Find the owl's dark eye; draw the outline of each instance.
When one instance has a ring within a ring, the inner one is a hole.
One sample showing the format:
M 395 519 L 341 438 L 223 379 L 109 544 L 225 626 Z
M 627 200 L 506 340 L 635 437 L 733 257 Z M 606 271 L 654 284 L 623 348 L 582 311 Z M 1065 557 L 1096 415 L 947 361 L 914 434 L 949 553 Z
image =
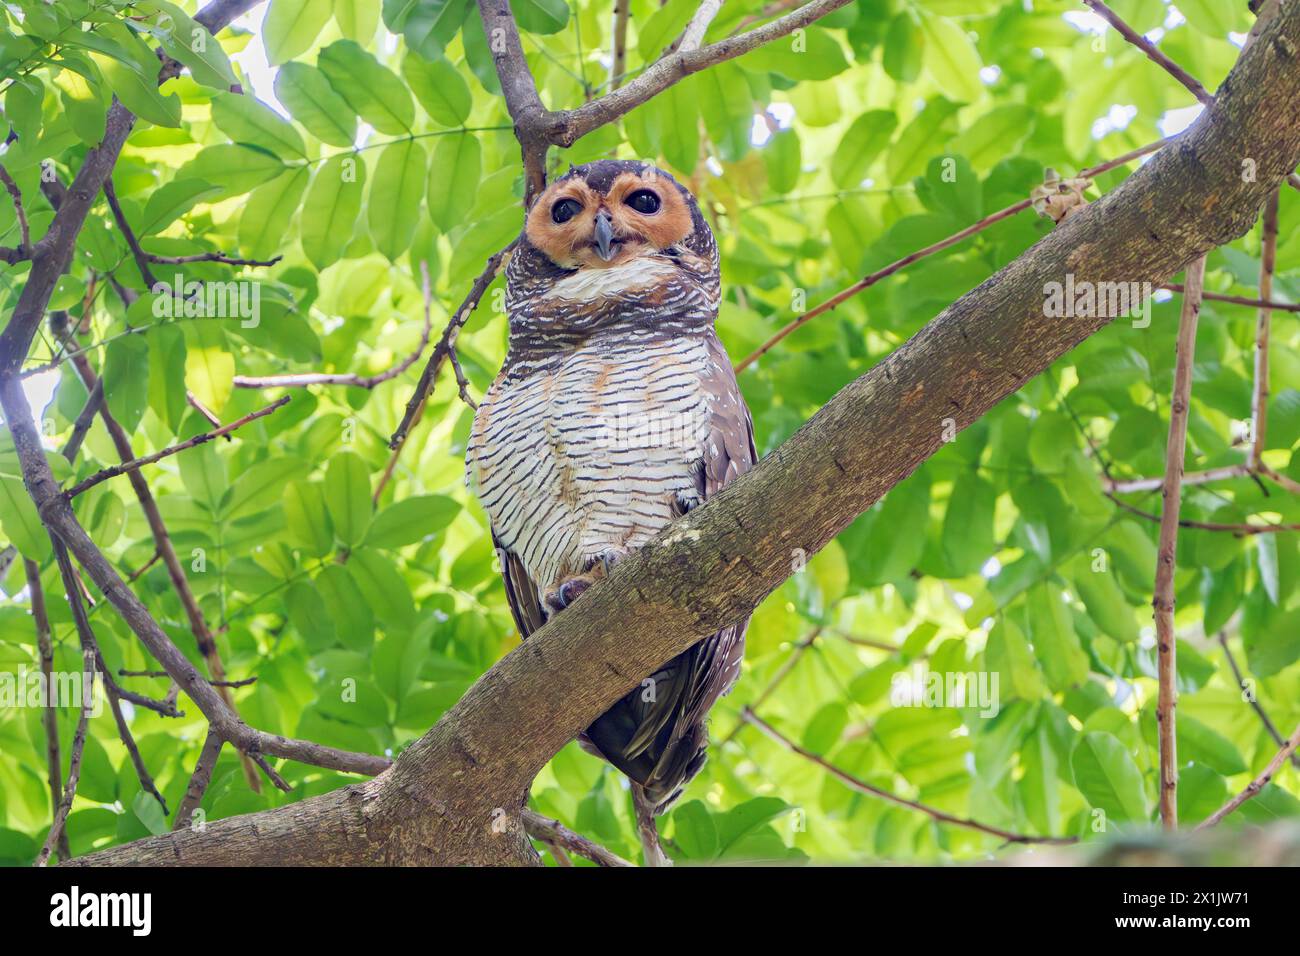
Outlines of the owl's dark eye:
M 643 189 L 634 192 L 626 198 L 625 203 L 637 212 L 648 215 L 657 212 L 660 208 L 661 203 L 657 194 L 650 190 Z
M 553 205 L 551 215 L 553 222 L 559 224 L 565 223 L 571 219 L 582 209 L 581 204 L 573 199 L 567 198 L 559 201 Z

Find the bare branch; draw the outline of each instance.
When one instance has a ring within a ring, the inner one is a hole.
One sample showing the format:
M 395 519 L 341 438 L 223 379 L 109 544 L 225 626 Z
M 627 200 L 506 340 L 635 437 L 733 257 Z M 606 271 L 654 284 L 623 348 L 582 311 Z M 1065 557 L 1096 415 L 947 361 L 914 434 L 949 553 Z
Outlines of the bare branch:
M 1133 45 L 1178 81 L 1204 105 L 1209 106 L 1213 101 L 1213 96 L 1193 77 L 1161 51 L 1156 45 L 1140 34 L 1130 26 L 1101 0 L 1083 0 L 1084 3 L 1105 20 L 1128 42 Z
M 734 370 L 738 373 L 752 365 L 786 337 L 811 320 L 834 309 L 848 299 L 920 260 L 950 247 L 1002 221 L 1030 208 L 1033 202 L 1026 198 L 989 215 L 946 238 L 907 255 L 858 281 L 791 321 L 735 366 Z M 1091 178 L 1160 149 L 1171 140 L 1165 139 L 1131 151 L 1121 156 L 1081 172 L 1079 178 Z
M 135 458 L 117 465 L 103 469 L 87 477 L 64 493 L 69 500 L 106 480 L 138 469 L 235 431 L 244 425 L 270 414 L 282 407 L 290 401 L 290 396 L 286 395 L 271 404 L 210 432 L 205 432 L 155 453 Z M 102 388 L 102 380 L 98 380 L 95 387 Z
M 224 742 L 216 732 L 209 729 L 185 794 L 174 819 L 172 829 L 179 830 L 188 827 L 195 811 L 200 804 L 208 786 L 217 760 Z
M 612 35 L 613 39 L 613 53 L 610 71 L 609 83 L 610 89 L 616 89 L 622 84 L 626 71 L 627 34 L 629 21 L 631 0 L 615 0 Z
M 60 803 L 62 791 L 62 770 L 56 710 L 49 689 L 53 687 L 53 651 L 50 626 L 38 565 L 33 561 L 24 559 L 24 564 L 33 618 L 35 624 L 40 665 L 46 689 L 46 696 L 42 706 L 42 721 L 46 737 L 47 751 L 47 775 L 51 796 L 51 809 L 56 812 Z M 59 834 L 56 844 L 60 859 L 68 859 L 71 855 L 65 828 Z
M 1215 826 L 1244 803 L 1258 794 L 1267 785 L 1282 766 L 1300 747 L 1300 724 L 1262 772 L 1248 784 L 1246 788 L 1229 800 L 1226 804 L 1197 826 L 1196 830 L 1203 830 Z
M 483 270 L 473 283 L 464 300 L 449 320 L 433 352 L 429 358 L 398 425 L 390 439 L 389 448 L 399 451 L 403 445 L 408 432 L 432 389 L 443 363 L 454 350 L 457 336 L 477 306 L 483 294 L 502 268 L 515 245 L 514 241 L 488 258 Z M 427 289 L 427 267 L 422 265 L 422 271 Z
M 1078 842 L 1078 837 L 1047 837 L 1016 833 L 966 818 L 959 817 L 869 784 L 830 763 L 822 757 L 804 748 L 787 737 L 746 706 L 742 712 L 742 719 L 756 727 L 768 737 L 788 750 L 810 761 L 851 789 L 863 794 L 876 797 L 899 806 L 922 812 L 936 821 L 978 831 L 1015 844 L 1045 844 L 1066 845 Z
M 302 373 L 256 377 L 235 375 L 233 382 L 236 387 L 248 388 L 303 387 L 314 385 L 342 385 L 370 390 L 399 376 L 418 360 L 428 343 L 431 333 L 431 322 L 426 278 L 424 304 L 424 320 L 420 338 L 415 349 L 394 365 L 382 372 L 367 376 L 363 376 L 356 373 Z
M 219 252 L 208 252 L 195 254 L 176 256 L 167 256 L 145 253 L 147 260 L 152 263 L 172 265 L 205 262 L 211 262 L 237 266 L 260 267 L 271 267 L 278 263 L 284 257 L 277 255 L 268 260 L 235 257 Z
M 1206 260 L 1202 255 L 1187 267 L 1185 278 L 1187 290 L 1183 300 L 1176 350 L 1176 361 L 1166 455 L 1166 467 L 1162 490 L 1163 502 L 1153 600 L 1158 653 L 1157 667 L 1159 686 L 1156 714 L 1159 726 L 1160 788 L 1159 800 L 1161 820 L 1166 829 L 1177 829 L 1176 700 L 1177 696 L 1176 637 L 1174 626 L 1174 577 L 1182 479 L 1186 449 L 1186 437 L 1197 327 Z
M 1251 467 L 1258 468 L 1262 463 L 1262 453 L 1266 445 L 1268 401 L 1270 395 L 1269 362 L 1268 354 L 1270 337 L 1271 306 L 1260 306 L 1256 332 L 1254 373 L 1255 383 L 1252 399 L 1253 436 L 1249 460 Z M 1271 298 L 1279 227 L 1279 195 L 1276 191 L 1269 198 L 1265 205 L 1262 221 L 1259 297 L 1266 302 Z
M 80 774 L 89 720 L 94 701 L 95 650 L 92 636 L 79 595 L 67 551 L 51 532 L 56 559 L 64 584 L 66 596 L 72 611 L 82 648 L 84 682 L 82 689 L 82 705 L 79 719 L 72 743 L 68 777 L 49 832 L 33 865 L 40 867 L 46 865 L 54 847 L 62 840 L 67 818 L 74 800 Z
M 570 830 L 554 820 L 525 807 L 522 813 L 524 825 L 528 834 L 534 838 L 576 854 L 602 867 L 631 867 L 633 864 L 590 840 Z
M 1245 678 L 1229 645 L 1228 636 L 1224 631 L 1217 636 L 1225 657 L 1242 692 L 1243 698 L 1248 702 L 1259 717 L 1267 732 L 1280 747 L 1286 746 L 1286 742 L 1265 710 L 1251 686 Z M 1289 758 L 1296 768 L 1300 770 L 1300 756 L 1293 752 Z
M 31 241 L 29 224 L 23 204 L 21 190 L 3 165 L 0 163 L 0 180 L 11 197 L 20 231 L 20 244 L 17 251 L 25 258 L 27 253 L 31 248 Z
M 127 243 L 147 288 L 153 289 L 159 282 L 150 269 L 149 258 L 142 248 L 121 207 L 110 175 L 104 180 L 103 191 L 119 229 Z

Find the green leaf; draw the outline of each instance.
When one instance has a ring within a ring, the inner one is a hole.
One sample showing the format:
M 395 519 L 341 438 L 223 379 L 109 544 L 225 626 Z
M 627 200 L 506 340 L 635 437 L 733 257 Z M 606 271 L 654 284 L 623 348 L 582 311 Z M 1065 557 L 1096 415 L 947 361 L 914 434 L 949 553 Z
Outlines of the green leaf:
M 482 25 L 471 0 L 383 0 L 383 20 L 391 32 L 402 34 L 408 48 L 426 59 L 434 59 L 442 55 L 443 49 L 453 38 L 471 11 L 470 23 Z
M 1224 4 L 1214 0 L 1183 0 L 1178 5 L 1178 9 L 1186 18 L 1188 24 L 1205 34 L 1224 41 L 1230 32 L 1246 33 L 1249 28 L 1249 22 L 1244 10 L 1234 10 L 1231 4 Z
M 177 94 L 161 94 L 157 85 L 157 73 L 149 76 L 135 66 L 95 53 L 91 55 L 113 93 L 120 99 L 123 105 L 138 117 L 163 127 L 179 127 L 181 123 L 181 102 Z
M 154 835 L 159 835 L 170 831 L 162 808 L 157 799 L 141 790 L 136 793 L 132 801 L 132 811 L 138 820 Z
M 912 12 L 905 10 L 895 15 L 889 24 L 882 47 L 882 64 L 885 71 L 891 78 L 901 82 L 910 83 L 918 77 L 922 66 L 925 52 L 924 34 L 920 30 Z
M 252 191 L 241 215 L 238 232 L 238 239 L 241 250 L 247 255 L 260 259 L 268 259 L 283 252 L 283 240 L 290 223 L 300 204 L 309 179 L 308 167 L 300 165 Z
M 325 502 L 325 495 L 321 485 L 314 482 L 294 481 L 285 486 L 283 498 L 287 533 L 291 542 L 312 557 L 323 557 L 332 550 L 334 538 L 333 527 Z
M 481 173 L 481 150 L 477 138 L 471 134 L 440 136 L 431 161 L 427 191 L 427 204 L 430 217 L 440 230 L 447 232 L 462 222 L 473 205 Z
M 410 132 L 414 123 L 414 107 L 410 92 L 396 75 L 353 41 L 341 40 L 331 44 L 320 52 L 317 62 L 332 87 L 363 119 L 380 132 L 395 135 Z
M 401 67 L 402 75 L 422 107 L 434 122 L 445 127 L 461 127 L 469 117 L 472 104 L 469 88 L 459 71 L 444 60 L 426 60 L 414 54 L 409 54 L 403 59 Z
M 801 170 L 801 145 L 798 135 L 794 129 L 784 129 L 774 134 L 764 150 L 763 155 L 768 176 L 768 185 L 774 193 L 783 195 L 792 192 L 796 187 Z
M 1140 772 L 1123 743 L 1112 734 L 1101 732 L 1090 732 L 1081 736 L 1071 755 L 1071 766 L 1076 787 L 1093 807 L 1104 811 L 1109 822 L 1145 822 L 1148 816 L 1147 800 Z
M 225 93 L 214 96 L 211 107 L 213 122 L 235 141 L 263 148 L 277 154 L 287 152 L 301 158 L 307 158 L 306 147 L 298 131 L 268 106 L 251 96 Z
M 888 146 L 897 123 L 895 113 L 887 110 L 875 110 L 861 114 L 846 131 L 831 160 L 831 176 L 835 184 L 843 188 L 857 187 L 866 179 L 869 166 Z
M 1265 592 L 1273 604 L 1279 604 L 1281 593 L 1277 538 L 1269 534 L 1255 535 L 1257 553 L 1258 573 Z
M 396 502 L 378 513 L 371 524 L 364 543 L 369 547 L 392 549 L 419 542 L 444 530 L 460 512 L 462 506 L 454 498 L 432 495 L 407 498 Z
M 730 809 L 716 821 L 719 855 L 724 855 L 740 841 L 770 821 L 792 809 L 786 802 L 774 797 L 755 797 Z
M 714 858 L 718 851 L 718 832 L 712 816 L 705 805 L 697 800 L 693 800 L 675 809 L 672 814 L 673 828 L 673 839 L 690 860 L 709 860 Z
M 149 351 L 148 360 L 151 370 L 148 381 L 148 405 L 173 434 L 178 433 L 188 408 L 185 380 L 186 346 L 184 336 L 180 329 L 172 325 L 161 324 L 154 327 L 144 338 L 148 344 Z
M 339 259 L 351 238 L 362 204 L 366 167 L 356 156 L 335 156 L 318 168 L 306 197 L 300 222 L 301 241 L 304 253 L 320 271 Z
M 246 193 L 281 174 L 286 167 L 275 155 L 262 149 L 235 144 L 220 144 L 206 147 L 178 171 L 176 180 L 194 179 L 205 181 L 221 188 L 223 199 Z
M 924 61 L 927 70 L 944 95 L 966 102 L 973 102 L 981 97 L 983 90 L 979 75 L 983 65 L 974 44 L 965 30 L 954 21 L 946 17 L 923 13 L 920 28 L 925 37 Z
M 511 6 L 521 30 L 531 33 L 547 35 L 557 33 L 567 25 L 569 16 L 569 8 L 566 0 L 517 0 Z
M 333 13 L 333 0 L 272 0 L 263 23 L 262 36 L 268 63 L 274 66 L 282 64 L 308 51 Z
M 160 44 L 166 53 L 189 68 L 191 74 L 197 82 L 216 89 L 228 90 L 238 82 L 225 51 L 211 33 L 177 5 L 166 0 L 150 0 L 152 5 L 164 11 L 170 19 L 170 29 L 162 32 Z
M 347 567 L 340 564 L 327 564 L 314 579 L 341 645 L 349 649 L 365 652 L 373 645 L 374 618 L 368 603 Z
M 806 80 L 823 81 L 838 75 L 848 68 L 848 62 L 839 43 L 829 31 L 814 26 L 796 31 L 788 36 L 778 38 L 739 58 L 736 62 L 738 69 L 776 73 L 792 81 Z
M 310 468 L 301 458 L 286 456 L 272 458 L 259 462 L 246 470 L 236 479 L 222 502 L 221 515 L 222 520 L 231 521 L 264 511 L 281 502 L 290 480 L 302 475 Z
M 37 513 L 36 508 L 21 479 L 8 476 L 0 476 L 0 529 L 11 544 L 26 558 L 42 563 L 51 553 L 51 542 Z
M 222 193 L 222 188 L 201 179 L 191 178 L 179 177 L 152 191 L 147 199 L 142 219 L 137 231 L 140 236 L 160 232 L 199 203 L 209 200 Z
M 128 434 L 137 429 L 148 402 L 150 369 L 148 344 L 143 334 L 133 334 L 116 337 L 107 346 L 103 373 L 105 400 L 110 411 Z
M 333 146 L 351 147 L 356 143 L 357 127 L 357 115 L 348 102 L 333 89 L 324 73 L 316 67 L 305 63 L 292 62 L 284 64 L 277 72 L 274 87 L 276 96 L 295 119 L 320 141 Z
M 410 589 L 397 568 L 390 559 L 377 551 L 361 548 L 350 553 L 348 567 L 356 583 L 377 617 L 386 623 L 397 626 L 408 627 L 414 624 L 416 613 Z
M 1000 676 L 1000 686 L 1009 696 L 1028 701 L 1035 701 L 1044 696 L 1046 691 L 1041 673 L 1023 632 L 1015 622 L 1006 617 L 1001 617 L 990 631 L 985 650 L 986 665 L 990 671 L 997 671 Z
M 424 195 L 426 171 L 426 155 L 419 141 L 405 140 L 385 147 L 380 155 L 371 188 L 368 206 L 368 216 L 370 232 L 379 251 L 393 262 L 409 248 L 418 220 Z
M 953 575 L 960 577 L 977 571 L 996 548 L 993 523 L 997 494 L 989 481 L 977 475 L 971 475 L 956 482 L 946 510 L 941 538 L 943 552 Z
M 1086 680 L 1090 671 L 1088 658 L 1074 629 L 1073 618 L 1058 589 L 1049 582 L 1031 589 L 1027 599 L 1027 618 L 1035 654 L 1041 663 L 1049 685 L 1053 691 L 1063 691 Z
M 325 498 L 338 540 L 347 548 L 357 547 L 364 539 L 370 523 L 372 511 L 368 470 L 363 460 L 353 452 L 344 452 L 333 457 L 327 470 L 324 487 Z
M 380 19 L 380 0 L 334 0 L 334 18 L 345 38 L 366 44 L 373 39 Z

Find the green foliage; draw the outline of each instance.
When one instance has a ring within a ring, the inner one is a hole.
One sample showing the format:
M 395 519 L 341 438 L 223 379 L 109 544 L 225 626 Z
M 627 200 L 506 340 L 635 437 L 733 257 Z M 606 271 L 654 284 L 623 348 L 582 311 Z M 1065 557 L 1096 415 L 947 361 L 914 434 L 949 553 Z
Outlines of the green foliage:
M 935 408 L 938 452 L 793 576 L 754 614 L 741 683 L 714 711 L 710 762 L 660 826 L 681 862 L 977 859 L 1002 841 L 859 793 L 741 722 L 741 709 L 780 676 L 758 711 L 786 736 L 864 782 L 955 815 L 1033 835 L 1098 835 L 1151 824 L 1157 795 L 1151 600 L 1156 525 L 1107 499 L 1100 480 L 1158 474 L 1163 468 L 1178 302 L 1156 302 L 1148 325 L 1117 321 L 957 436 Z M 198 262 L 151 265 L 167 289 L 150 290 L 107 204 L 95 202 L 51 307 L 66 310 L 138 455 L 207 430 L 190 395 L 226 423 L 268 404 L 282 389 L 235 387 L 234 376 L 380 374 L 414 350 L 424 329 L 419 264 L 429 266 L 435 329 L 450 316 L 489 256 L 519 232 L 523 184 L 518 151 L 476 7 L 467 0 L 270 0 L 256 37 L 237 26 L 213 38 L 194 23 L 195 3 L 17 0 L 0 9 L 0 105 L 13 135 L 2 160 L 21 188 L 34 242 L 54 217 L 40 187 L 44 168 L 67 184 L 100 138 L 113 95 L 139 116 L 112 178 L 126 218 L 148 254 L 280 259 L 269 268 Z M 694 75 L 551 158 L 552 171 L 606 155 L 654 160 L 696 191 L 720 241 L 724 295 L 718 329 L 739 360 L 797 315 L 862 277 L 1028 196 L 1048 165 L 1069 174 L 1160 138 L 1158 119 L 1193 102 L 1178 84 L 1109 31 L 1101 41 L 1063 19 L 1078 4 L 861 0 L 803 32 Z M 260 729 L 356 750 L 397 753 L 431 726 L 491 664 L 517 644 L 485 519 L 464 488 L 462 462 L 470 418 L 446 369 L 390 479 L 388 442 L 419 367 L 370 389 L 314 383 L 272 415 L 143 470 L 231 677 L 258 680 L 233 692 L 242 717 Z M 1224 632 L 1255 698 L 1285 731 L 1300 719 L 1300 552 L 1294 534 L 1233 535 L 1185 528 L 1177 554 L 1179 810 L 1186 823 L 1207 817 L 1275 754 L 1214 637 Z M 740 376 L 762 452 L 774 449 L 837 390 L 887 357 L 938 312 L 1045 236 L 1052 225 L 1026 211 L 900 271 L 803 326 Z M 1250 417 L 1255 313 L 1235 305 L 1208 301 L 1202 313 L 1189 427 L 1189 470 L 1241 462 L 1241 423 Z M 561 110 L 605 91 L 611 39 L 609 3 L 533 0 L 512 4 L 544 103 Z M 158 832 L 169 824 L 140 787 L 111 716 L 95 717 L 68 834 L 76 853 Z M 75 500 L 83 525 L 184 653 L 202 659 L 125 477 Z M 630 859 L 640 854 L 623 777 L 571 744 L 535 781 L 535 806 Z M 35 708 L 0 707 L 0 862 L 28 863 L 50 822 L 43 730 Z M 57 571 L 7 433 L 0 435 L 0 537 L 40 565 L 59 670 L 79 669 L 79 649 Z M 1245 5 L 1185 1 L 1160 45 L 1213 90 L 1238 53 L 1226 33 L 1250 28 Z M 1300 330 L 1289 313 L 1274 314 L 1267 463 L 1300 481 Z M 205 733 L 199 709 L 182 700 L 183 720 L 133 708 L 128 721 L 169 805 L 178 806 Z M 39 417 L 56 477 L 67 485 L 119 460 L 102 423 L 92 427 L 73 466 L 56 457 L 87 397 L 68 361 L 34 380 L 58 389 Z M 1200 522 L 1300 522 L 1295 496 L 1242 479 L 1185 488 L 1183 517 Z M 202 805 L 209 820 L 302 799 L 352 778 L 292 763 L 280 768 L 294 792 L 251 794 L 228 747 Z M 691 0 L 633 0 L 626 66 L 633 77 L 671 45 L 698 5 Z M 507 343 L 497 280 L 458 342 L 474 395 L 494 377 Z M 21 560 L 0 581 L 0 672 L 38 666 Z M 1220 293 L 1256 295 L 1259 233 L 1210 254 L 1207 286 Z M 91 616 L 109 667 L 151 671 L 157 664 L 100 602 Z M 1300 296 L 1300 204 L 1283 193 L 1275 296 Z M 1300 816 L 1296 772 L 1287 768 L 1229 823 Z M 996 676 L 995 707 L 970 694 L 922 707 L 929 676 Z M 192 315 L 168 290 L 177 279 L 233 294 L 218 316 Z M 706 39 L 748 27 L 762 0 L 727 0 Z M 11 314 L 30 266 L 0 265 L 2 312 Z M 1160 26 L 1169 8 L 1155 2 L 1124 7 L 1143 32 Z M 186 75 L 157 86 L 156 45 L 187 66 Z M 0 246 L 18 245 L 18 222 L 6 197 L 0 204 Z M 125 677 L 137 691 L 163 697 L 166 681 Z M 1159 492 L 1123 496 L 1143 511 L 1159 512 Z M 58 711 L 65 761 L 77 713 Z M 257 289 L 255 317 L 229 305 Z M 52 345 L 39 339 L 28 364 L 49 362 Z M 1103 193 L 1128 174 L 1122 168 L 1097 179 Z M 1117 124 L 1111 106 L 1136 109 Z

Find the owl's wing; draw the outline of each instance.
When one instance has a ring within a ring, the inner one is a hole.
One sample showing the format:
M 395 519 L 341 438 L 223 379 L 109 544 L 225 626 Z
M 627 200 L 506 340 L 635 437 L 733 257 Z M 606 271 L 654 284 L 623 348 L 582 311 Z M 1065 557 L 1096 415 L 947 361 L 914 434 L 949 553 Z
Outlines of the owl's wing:
M 526 638 L 542 627 L 547 619 L 538 597 L 538 590 L 526 571 L 522 561 L 517 554 L 503 547 L 494 532 L 493 542 L 500 557 L 503 580 L 508 601 L 514 620 L 522 638 Z
M 706 716 L 718 698 L 728 691 L 739 675 L 747 621 L 741 621 L 707 637 L 660 668 L 651 678 L 653 693 L 648 694 L 646 686 L 635 688 L 588 729 L 587 736 L 605 758 L 645 787 L 646 796 L 661 812 L 703 765 L 707 746 Z M 701 383 L 711 397 L 709 431 L 697 473 L 700 500 L 707 500 L 740 475 L 751 469 L 757 460 L 751 416 L 743 400 L 727 354 L 715 335 L 709 334 L 709 364 Z

